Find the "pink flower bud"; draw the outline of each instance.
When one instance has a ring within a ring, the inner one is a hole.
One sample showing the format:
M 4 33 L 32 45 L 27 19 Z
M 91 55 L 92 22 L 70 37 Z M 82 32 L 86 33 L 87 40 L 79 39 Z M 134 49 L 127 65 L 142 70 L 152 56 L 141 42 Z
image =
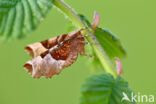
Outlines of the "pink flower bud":
M 122 75 L 123 73 L 123 71 L 120 59 L 119 58 L 115 58 L 116 66 L 117 73 L 118 75 Z
M 94 19 L 92 25 L 92 29 L 94 30 L 98 27 L 100 20 L 99 14 L 96 12 L 94 14 Z

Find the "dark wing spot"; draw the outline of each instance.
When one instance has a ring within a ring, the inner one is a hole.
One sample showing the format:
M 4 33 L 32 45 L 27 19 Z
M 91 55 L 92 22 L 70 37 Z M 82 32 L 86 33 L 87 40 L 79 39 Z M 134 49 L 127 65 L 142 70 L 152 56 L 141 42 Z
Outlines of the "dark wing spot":
M 49 49 L 48 44 L 48 40 L 44 40 L 46 41 L 42 41 L 41 43 L 45 48 Z
M 41 54 L 40 56 L 43 58 L 49 53 L 49 50 L 47 50 L 47 51 Z
M 51 54 L 51 56 L 57 60 L 66 60 L 68 57 L 70 53 L 70 42 L 68 41 L 66 42 L 56 50 L 54 50 Z

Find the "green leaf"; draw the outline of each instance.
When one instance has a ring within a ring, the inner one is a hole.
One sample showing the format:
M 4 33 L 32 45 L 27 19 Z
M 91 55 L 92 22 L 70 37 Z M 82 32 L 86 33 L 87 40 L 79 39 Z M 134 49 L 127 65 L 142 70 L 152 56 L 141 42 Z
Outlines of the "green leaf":
M 112 34 L 112 33 L 105 29 L 98 27 L 97 27 L 94 33 L 95 36 L 102 47 L 106 53 L 109 57 L 110 59 L 114 59 L 114 57 L 122 58 L 123 57 L 127 54 L 126 53 L 121 44 L 119 40 L 119 39 L 116 38 L 115 35 Z M 82 15 L 79 15 L 82 21 L 84 21 L 86 24 L 87 25 L 90 27 L 91 27 L 91 23 L 89 21 L 85 16 L 81 14 Z
M 121 44 L 119 40 L 120 39 L 118 39 L 111 33 L 107 30 L 97 27 L 94 34 L 97 40 L 100 44 L 101 45 L 103 50 L 109 58 L 107 59 L 110 59 L 113 65 L 114 64 L 115 64 L 114 58 L 116 57 L 121 58 L 123 58 L 126 54 L 126 53 Z M 100 61 L 94 58 L 92 61 L 92 67 L 93 65 L 95 69 L 100 69 L 100 68 L 102 69 Z M 80 14 L 79 15 L 81 19 L 88 27 L 92 28 L 92 26 L 88 19 L 84 15 Z M 95 52 L 92 52 L 92 55 L 96 57 L 97 56 L 93 53 Z
M 118 76 L 115 80 L 111 74 L 99 74 L 101 75 L 96 75 L 91 77 L 87 79 L 85 84 L 82 87 L 82 91 L 81 104 L 135 104 L 135 102 L 123 101 L 122 102 L 123 94 L 124 93 L 125 93 L 131 101 L 131 95 L 132 91 L 129 87 L 127 81 L 123 79 L 123 78 L 119 76 Z
M 20 38 L 25 36 L 29 34 L 32 30 L 36 29 L 36 28 L 44 18 L 48 11 L 52 6 L 52 4 L 53 0 L 0 0 L 0 39 L 2 40 L 13 38 Z
M 85 23 L 87 23 L 85 24 L 89 27 L 91 27 L 91 24 L 87 18 L 88 17 L 83 16 L 85 15 L 79 14 L 81 20 Z
M 95 35 L 96 38 L 106 53 L 109 57 L 110 59 L 114 59 L 114 57 L 122 58 L 123 57 L 126 55 L 125 51 L 122 47 L 120 41 L 111 33 L 109 31 L 98 27 L 95 31 L 94 35 Z

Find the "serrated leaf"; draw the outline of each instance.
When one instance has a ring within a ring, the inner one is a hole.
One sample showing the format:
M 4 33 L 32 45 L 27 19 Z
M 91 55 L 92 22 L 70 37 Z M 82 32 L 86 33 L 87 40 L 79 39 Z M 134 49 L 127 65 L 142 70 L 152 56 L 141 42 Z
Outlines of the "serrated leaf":
M 94 34 L 96 38 L 104 50 L 109 57 L 110 59 L 114 59 L 114 57 L 122 58 L 123 57 L 126 55 L 125 51 L 122 47 L 120 41 L 111 33 L 109 31 L 98 27 L 95 31 Z
M 127 81 L 123 79 L 123 78 L 119 76 L 118 76 L 115 80 L 111 74 L 102 74 L 100 75 L 96 75 L 91 77 L 86 80 L 86 82 L 82 87 L 82 91 L 81 104 L 135 104 L 135 102 L 131 102 L 124 100 L 126 101 L 122 101 L 123 95 L 123 93 L 127 95 L 129 99 L 131 99 L 131 95 L 132 91 L 129 87 Z
M 52 6 L 52 4 L 53 0 L 0 0 L 0 39 L 3 40 L 1 39 L 19 38 L 23 37 L 29 34 L 32 30 L 36 29 L 36 28 L 44 18 L 48 11 Z
M 97 27 L 94 33 L 95 36 L 106 53 L 109 57 L 110 59 L 114 59 L 116 57 L 121 58 L 125 56 L 126 54 L 126 53 L 121 44 L 119 40 L 119 39 L 116 38 L 115 35 L 112 34 L 112 33 L 105 29 L 98 27 Z M 87 24 L 90 28 L 91 27 L 91 23 L 89 21 L 85 16 L 81 14 L 82 15 L 79 15 L 82 21 L 86 23 L 86 26 Z

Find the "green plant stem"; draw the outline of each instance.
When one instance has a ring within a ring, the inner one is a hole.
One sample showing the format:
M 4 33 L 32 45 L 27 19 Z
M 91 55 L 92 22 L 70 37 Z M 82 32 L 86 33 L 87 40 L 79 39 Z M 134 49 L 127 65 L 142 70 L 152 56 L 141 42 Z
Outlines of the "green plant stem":
M 80 29 L 86 27 L 86 26 L 82 20 L 80 18 L 75 11 L 70 8 L 66 3 L 61 0 L 55 0 L 53 4 L 63 12 L 63 13 L 69 17 L 72 22 L 76 25 L 76 27 Z M 109 59 L 101 47 L 100 44 L 91 44 L 91 45 L 93 49 L 96 54 L 96 55 L 102 64 L 102 65 L 106 72 L 111 73 L 115 78 L 117 75 L 117 74 L 114 69 L 115 69 L 111 62 L 110 63 Z M 86 39 L 87 39 L 89 43 L 97 43 L 96 37 L 93 36 L 95 35 L 86 37 Z M 87 29 L 82 33 L 85 34 L 92 34 L 92 31 L 88 29 Z

